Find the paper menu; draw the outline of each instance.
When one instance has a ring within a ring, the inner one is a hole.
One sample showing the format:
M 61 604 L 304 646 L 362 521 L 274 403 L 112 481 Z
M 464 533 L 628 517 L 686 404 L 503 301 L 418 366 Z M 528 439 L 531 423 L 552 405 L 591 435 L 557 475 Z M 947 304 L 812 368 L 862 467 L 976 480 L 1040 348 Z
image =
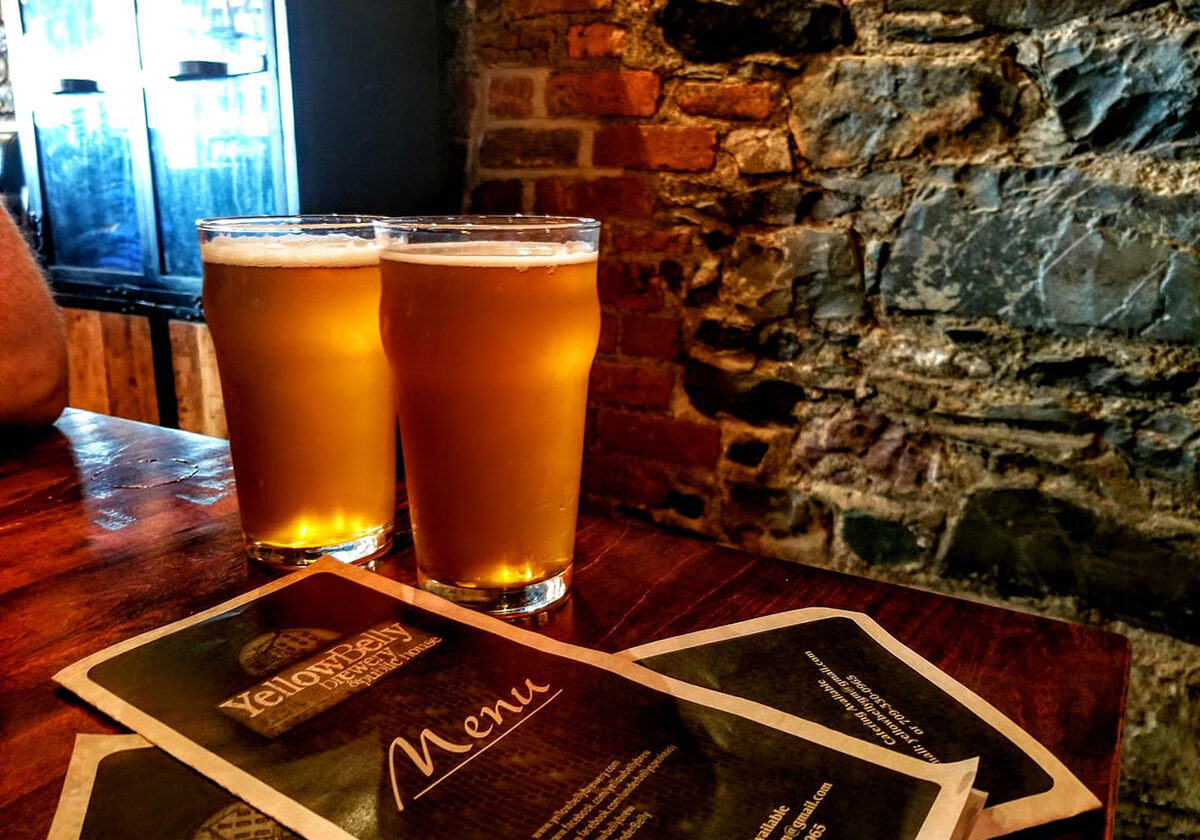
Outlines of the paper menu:
M 975 756 L 981 757 L 975 784 L 988 798 L 969 836 L 973 840 L 982 840 L 1099 808 L 1101 803 L 1056 757 L 993 706 L 902 644 L 865 614 L 822 608 L 810 608 L 776 614 L 639 646 L 621 654 L 659 672 L 716 690 L 756 701 L 833 730 L 930 762 L 952 762 Z
M 210 610 L 102 651 L 59 673 L 59 682 L 263 812 L 310 839 L 439 837 L 554 840 L 738 837 L 791 840 L 822 828 L 821 835 L 920 839 L 949 837 L 969 800 L 974 762 L 932 765 L 756 704 L 651 673 L 622 658 L 555 642 L 355 568 L 323 563 Z

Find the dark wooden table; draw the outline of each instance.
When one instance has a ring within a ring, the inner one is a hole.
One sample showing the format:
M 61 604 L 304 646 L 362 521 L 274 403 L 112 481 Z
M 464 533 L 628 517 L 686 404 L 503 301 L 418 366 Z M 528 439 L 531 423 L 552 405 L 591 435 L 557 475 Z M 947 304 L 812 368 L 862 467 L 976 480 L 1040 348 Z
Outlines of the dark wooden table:
M 0 438 L 0 837 L 44 838 L 54 810 L 75 734 L 119 731 L 119 727 L 50 682 L 56 670 L 105 646 L 219 603 L 271 578 L 243 560 L 232 475 L 225 441 L 69 410 L 53 429 L 22 439 Z M 1095 838 L 1110 837 L 1129 656 L 1128 642 L 1119 635 L 750 554 L 653 529 L 584 516 L 579 525 L 575 592 L 564 606 L 527 622 L 534 628 L 556 638 L 612 652 L 668 636 L 789 609 L 817 605 L 859 610 L 869 614 L 897 637 L 1003 711 L 1055 753 L 1106 804 L 1104 811 L 1047 826 L 1029 836 Z M 379 564 L 381 573 L 412 583 L 415 578 L 411 550 L 403 546 Z

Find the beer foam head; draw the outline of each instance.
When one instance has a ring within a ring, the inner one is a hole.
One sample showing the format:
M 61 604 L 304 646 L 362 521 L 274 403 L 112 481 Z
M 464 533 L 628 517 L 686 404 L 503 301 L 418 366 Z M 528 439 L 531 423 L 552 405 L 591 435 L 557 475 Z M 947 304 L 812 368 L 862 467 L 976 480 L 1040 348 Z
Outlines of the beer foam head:
M 588 244 L 579 242 L 553 243 L 498 241 L 470 241 L 464 242 L 403 244 L 389 243 L 380 253 L 380 258 L 410 263 L 464 267 L 503 267 L 519 269 L 591 262 L 597 259 L 597 252 Z
M 287 234 L 267 237 L 238 237 L 223 234 L 201 244 L 201 254 L 203 262 L 249 267 L 319 267 L 342 268 L 378 265 L 379 254 L 378 245 L 373 240 L 343 235 L 319 235 Z

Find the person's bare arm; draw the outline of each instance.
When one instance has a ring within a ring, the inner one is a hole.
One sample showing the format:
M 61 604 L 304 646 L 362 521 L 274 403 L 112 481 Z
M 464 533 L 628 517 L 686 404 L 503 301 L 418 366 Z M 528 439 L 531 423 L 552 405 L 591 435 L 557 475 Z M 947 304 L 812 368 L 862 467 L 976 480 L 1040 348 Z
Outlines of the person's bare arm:
M 53 423 L 67 403 L 67 354 L 64 330 L 60 314 L 25 242 L 6 211 L 0 205 L 0 426 L 33 427 Z

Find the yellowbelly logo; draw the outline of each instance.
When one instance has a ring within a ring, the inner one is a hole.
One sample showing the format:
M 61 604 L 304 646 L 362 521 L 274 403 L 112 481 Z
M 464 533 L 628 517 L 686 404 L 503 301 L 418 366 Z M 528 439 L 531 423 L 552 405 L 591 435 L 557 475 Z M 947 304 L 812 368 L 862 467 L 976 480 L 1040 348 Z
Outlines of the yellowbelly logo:
M 370 686 L 439 643 L 442 639 L 398 622 L 384 622 L 343 640 L 255 685 L 219 703 L 220 711 L 264 736 L 275 737 Z

